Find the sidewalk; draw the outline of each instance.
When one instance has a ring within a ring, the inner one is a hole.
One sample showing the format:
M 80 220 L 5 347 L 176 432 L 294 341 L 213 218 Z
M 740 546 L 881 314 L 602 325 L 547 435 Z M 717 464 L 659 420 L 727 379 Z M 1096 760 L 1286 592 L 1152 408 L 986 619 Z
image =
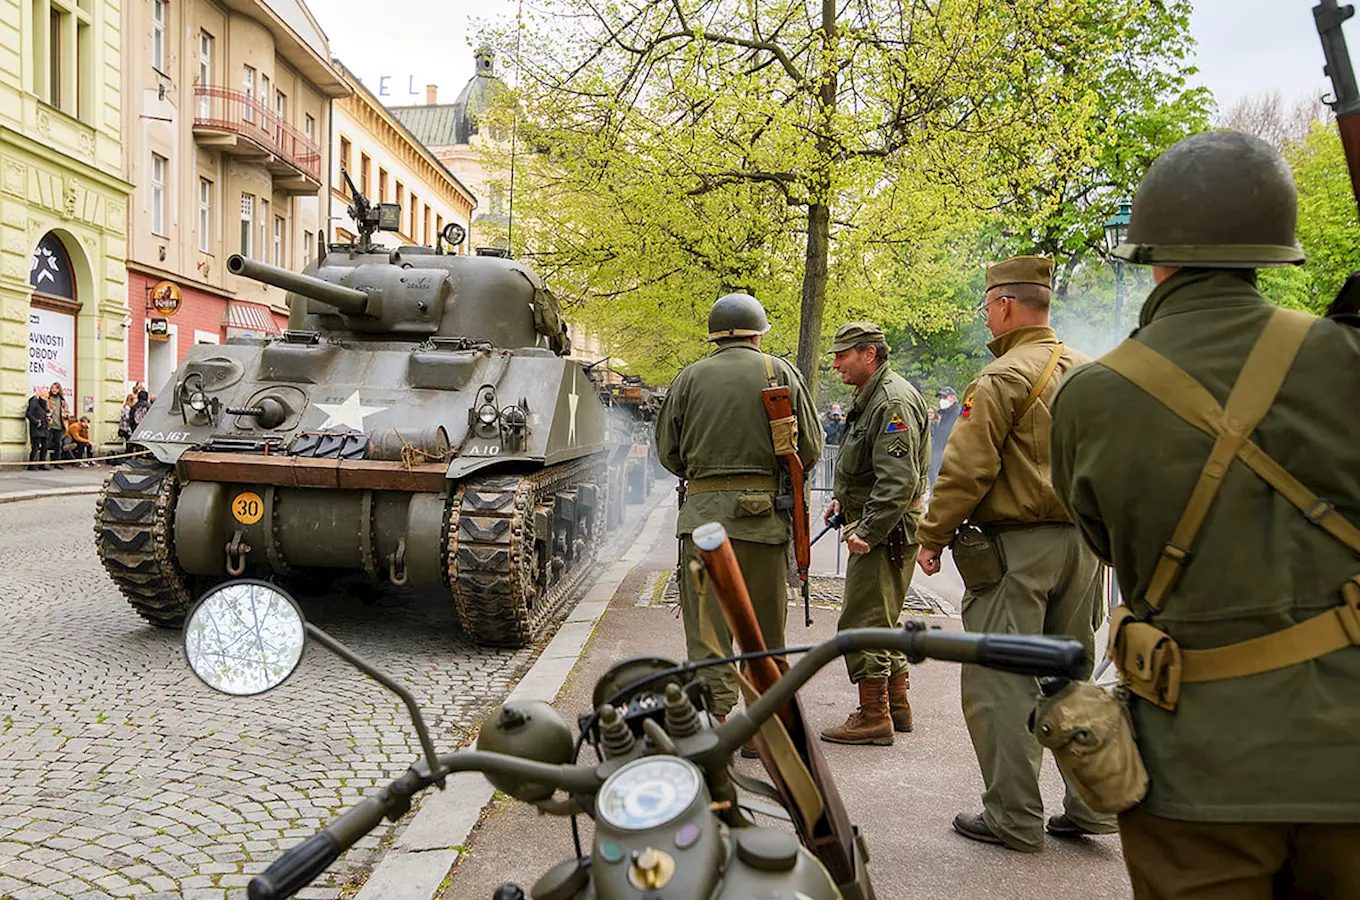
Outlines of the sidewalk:
M 0 465 L 0 503 L 6 503 L 55 496 L 98 493 L 104 481 L 121 460 L 113 463 L 86 467 L 68 463 L 45 471 L 27 467 Z
M 1097 897 L 1117 900 L 1131 896 L 1116 837 L 1062 842 L 1051 837 L 1043 854 L 1022 854 L 968 841 L 952 833 L 950 823 L 956 811 L 980 809 L 981 780 L 959 706 L 959 668 L 934 661 L 912 669 L 912 696 L 917 728 L 888 748 L 822 745 L 851 818 L 867 836 L 871 854 L 870 870 L 878 898 L 1029 898 L 1059 900 Z M 654 604 L 646 583 L 674 565 L 673 509 L 650 546 L 640 552 L 641 561 L 623 578 L 581 659 L 554 704 L 570 724 L 588 707 L 595 681 L 614 661 L 643 653 L 682 658 L 683 636 L 675 608 Z M 538 876 L 573 853 L 568 820 L 539 814 L 531 807 L 503 797 L 488 806 L 450 877 L 444 900 L 487 897 L 504 881 L 515 881 L 527 892 Z M 841 722 L 855 699 L 842 666 L 833 662 L 804 689 L 801 696 L 810 725 L 816 730 Z M 829 638 L 835 630 L 835 610 L 814 610 L 812 628 L 804 629 L 800 609 L 789 607 L 789 643 L 811 643 Z M 935 578 L 924 578 L 918 570 L 913 583 L 943 597 L 945 606 L 957 609 L 962 590 L 951 564 Z M 1049 813 L 1060 811 L 1062 784 L 1050 760 L 1045 764 L 1043 787 Z M 582 841 L 588 848 L 592 829 L 590 819 L 581 817 Z M 939 615 L 931 623 L 957 629 L 954 618 Z M 738 762 L 749 774 L 764 774 L 753 761 Z M 830 550 L 834 572 L 834 548 L 818 546 L 819 556 Z

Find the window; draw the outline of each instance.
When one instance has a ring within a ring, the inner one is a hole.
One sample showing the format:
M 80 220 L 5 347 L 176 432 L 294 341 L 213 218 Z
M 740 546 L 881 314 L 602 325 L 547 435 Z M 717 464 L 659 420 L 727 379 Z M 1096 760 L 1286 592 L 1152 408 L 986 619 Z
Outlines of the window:
M 366 197 L 370 197 L 370 175 L 371 161 L 369 155 L 361 153 L 360 162 L 360 183 L 359 181 L 360 192 Z
M 162 73 L 166 71 L 165 52 L 166 10 L 166 0 L 152 0 L 152 30 L 151 61 L 154 68 Z
M 399 180 L 395 182 L 395 202 L 400 206 L 404 206 L 405 196 L 405 189 L 402 183 Z
M 247 259 L 252 258 L 253 216 L 254 218 L 255 196 L 249 193 L 241 193 L 240 214 L 241 223 L 240 234 L 240 254 Z
M 201 31 L 199 46 L 199 66 L 198 85 L 205 88 L 213 84 L 213 74 L 212 70 L 215 42 L 214 37 L 205 31 Z M 199 101 L 199 117 L 208 118 L 211 114 L 211 103 L 209 95 L 202 94 Z
M 419 206 L 418 197 L 413 191 L 410 196 L 410 202 L 409 223 L 408 236 L 414 244 L 417 240 L 418 208 Z
M 273 223 L 273 257 L 272 261 L 275 266 L 284 266 L 284 244 L 285 222 L 282 217 L 276 216 Z
M 311 114 L 306 114 L 304 121 L 304 135 L 308 141 L 314 142 L 315 138 L 315 119 Z
M 270 78 L 262 72 L 259 77 L 260 89 L 258 95 L 261 108 L 261 119 L 260 124 L 261 128 L 268 130 L 270 126 L 268 114 L 271 92 Z M 262 222 L 262 229 L 265 224 Z
M 284 131 L 286 119 L 286 95 L 281 91 L 275 91 L 275 107 L 276 121 L 274 127 L 276 143 L 280 146 L 284 146 Z
M 304 265 L 310 263 L 313 255 L 313 234 L 309 231 L 304 231 L 303 236 L 303 259 L 302 261 Z
M 436 237 L 442 233 L 444 225 L 442 215 L 437 215 L 436 220 L 435 233 Z
M 95 40 L 91 36 L 92 15 L 88 3 L 65 0 L 32 0 L 31 36 L 33 91 L 41 100 L 69 115 L 89 120 L 93 118 L 92 104 L 94 67 L 93 60 Z
M 385 169 L 379 167 L 378 184 L 378 202 L 385 202 L 387 198 L 388 175 Z
M 254 118 L 253 107 L 253 102 L 255 94 L 255 79 L 256 73 L 255 69 L 249 66 L 243 66 L 242 90 L 245 98 L 243 105 L 243 120 L 252 122 Z
M 212 182 L 200 177 L 198 195 L 198 246 L 200 251 L 206 253 L 210 252 L 211 244 L 212 204 Z
M 259 254 L 258 258 L 262 261 L 267 261 L 268 235 L 268 231 L 270 219 L 269 206 L 269 201 L 261 198 L 259 202 L 260 217 L 259 224 L 260 238 L 258 246 Z
M 342 173 L 348 172 L 350 168 L 351 160 L 351 144 L 349 140 L 343 136 L 340 137 L 340 147 L 339 160 Z M 349 191 L 348 184 L 342 175 L 340 188 L 342 195 L 349 198 Z
M 422 243 L 428 245 L 432 244 L 431 225 L 431 210 L 429 206 L 425 204 L 423 217 L 424 237 Z
M 167 163 L 166 158 L 154 153 L 151 156 L 151 169 L 150 173 L 151 191 L 151 227 L 153 234 L 165 236 L 165 182 Z

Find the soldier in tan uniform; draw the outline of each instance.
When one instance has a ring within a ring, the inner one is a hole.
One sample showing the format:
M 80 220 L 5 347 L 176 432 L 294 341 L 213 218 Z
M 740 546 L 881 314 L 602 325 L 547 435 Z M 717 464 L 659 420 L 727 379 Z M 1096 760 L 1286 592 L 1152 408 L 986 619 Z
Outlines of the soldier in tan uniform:
M 687 493 L 677 521 L 677 536 L 681 538 L 681 606 L 689 660 L 696 661 L 732 653 L 732 638 L 715 600 L 707 608 L 717 646 L 711 649 L 702 638 L 699 597 L 688 564 L 700 557 L 690 535 L 697 526 L 717 521 L 727 530 L 767 647 L 784 647 L 788 593 L 787 574 L 792 527 L 790 513 L 778 502 L 780 467 L 761 393 L 772 382 L 789 387 L 797 425 L 798 454 L 807 472 L 815 465 L 823 450 L 823 432 L 809 394 L 797 370 L 782 359 L 762 353 L 759 342 L 770 326 L 763 307 L 749 294 L 729 294 L 719 299 L 710 311 L 708 340 L 717 346 L 711 354 L 680 371 L 672 382 L 656 421 L 654 439 L 661 464 L 687 483 Z M 713 692 L 716 714 L 726 715 L 737 702 L 737 684 L 727 666 L 701 669 Z
M 918 564 L 929 575 L 939 571 L 942 548 L 949 545 L 966 586 L 961 617 L 967 631 L 1065 635 L 1081 640 L 1093 655 L 1095 626 L 1101 615 L 1100 564 L 1084 544 L 1051 486 L 1049 450 L 1050 404 L 1065 373 L 1089 358 L 1062 345 L 1049 325 L 1052 260 L 1040 257 L 1019 257 L 992 265 L 987 270 L 985 299 L 980 309 L 994 338 L 987 346 L 996 357 L 965 391 L 960 416 L 950 436 L 919 538 Z M 1043 750 L 1025 727 L 1037 693 L 1037 680 L 967 664 L 961 674 L 962 707 L 985 783 L 982 813 L 959 813 L 952 826 L 962 836 L 1023 851 L 1042 850 L 1045 826 L 1038 780 Z M 1091 811 L 1069 788 L 1064 813 L 1048 819 L 1047 831 L 1065 837 L 1114 832 L 1114 819 Z
M 916 528 L 922 515 L 930 448 L 927 408 L 917 389 L 888 366 L 888 346 L 881 328 L 873 323 L 859 322 L 842 326 L 832 338 L 833 365 L 845 383 L 856 386 L 835 466 L 835 498 L 824 518 L 843 513 L 847 546 L 850 552 L 838 629 L 897 627 L 911 578 L 916 549 Z M 903 654 L 891 651 L 857 651 L 845 654 L 849 677 L 859 693 L 859 706 L 843 724 L 823 730 L 821 739 L 835 743 L 892 745 L 895 733 L 912 731 L 907 662 Z

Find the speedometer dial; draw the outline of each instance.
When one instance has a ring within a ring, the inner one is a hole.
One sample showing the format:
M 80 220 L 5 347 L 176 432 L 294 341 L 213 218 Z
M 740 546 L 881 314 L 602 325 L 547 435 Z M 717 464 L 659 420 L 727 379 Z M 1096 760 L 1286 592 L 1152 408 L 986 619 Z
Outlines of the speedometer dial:
M 663 825 L 680 815 L 694 802 L 701 785 L 700 773 L 692 764 L 675 757 L 660 756 L 635 760 L 615 772 L 604 784 L 597 797 L 597 813 L 607 824 L 622 830 L 645 830 Z

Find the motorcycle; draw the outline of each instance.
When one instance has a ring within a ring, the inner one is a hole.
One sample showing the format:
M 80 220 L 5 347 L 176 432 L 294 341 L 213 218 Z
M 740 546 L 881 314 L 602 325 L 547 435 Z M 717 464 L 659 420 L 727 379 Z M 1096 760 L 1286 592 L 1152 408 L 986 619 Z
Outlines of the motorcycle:
M 796 692 L 822 667 L 851 650 L 894 649 L 916 662 L 932 659 L 972 663 L 1030 676 L 1079 677 L 1086 662 L 1084 648 L 1076 641 L 1032 636 L 944 632 L 912 620 L 902 629 L 845 630 L 822 644 L 754 651 L 738 620 L 734 629 L 744 653 L 718 660 L 682 664 L 655 657 L 634 657 L 614 665 L 597 683 L 592 698 L 595 710 L 580 717 L 577 737 L 553 707 L 540 701 L 508 701 L 487 715 L 474 749 L 437 753 L 416 700 L 404 687 L 306 619 L 294 599 L 274 584 L 245 578 L 214 587 L 195 604 L 185 627 L 185 655 L 192 670 L 210 687 L 231 695 L 256 695 L 280 685 L 296 670 L 309 637 L 397 694 L 409 711 L 424 754 L 407 772 L 277 859 L 248 885 L 249 900 L 281 900 L 306 886 L 382 820 L 396 821 L 410 810 L 414 796 L 457 772 L 480 771 L 496 788 L 547 813 L 571 817 L 577 855 L 546 871 L 529 890 L 533 900 L 733 900 L 758 896 L 787 896 L 815 900 L 871 900 L 863 838 L 846 821 L 830 776 L 803 730 Z M 779 676 L 748 696 L 747 708 L 718 721 L 699 669 L 742 662 L 752 674 L 777 661 Z M 774 786 L 733 769 L 733 755 L 754 736 Z M 575 821 L 584 814 L 596 822 L 591 854 L 583 854 Z M 718 577 L 714 582 L 724 606 L 745 591 Z M 794 829 L 760 826 L 757 815 L 792 822 Z M 524 897 L 516 884 L 499 888 L 496 898 Z M 599 760 L 592 765 L 577 761 L 588 742 Z M 802 658 L 789 668 L 782 661 L 788 655 Z

